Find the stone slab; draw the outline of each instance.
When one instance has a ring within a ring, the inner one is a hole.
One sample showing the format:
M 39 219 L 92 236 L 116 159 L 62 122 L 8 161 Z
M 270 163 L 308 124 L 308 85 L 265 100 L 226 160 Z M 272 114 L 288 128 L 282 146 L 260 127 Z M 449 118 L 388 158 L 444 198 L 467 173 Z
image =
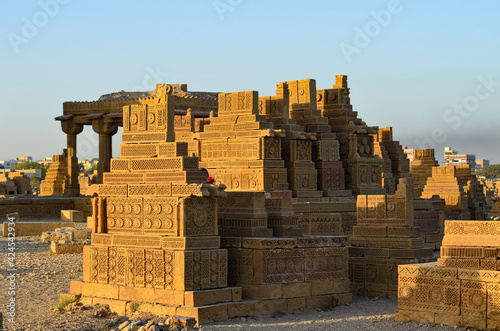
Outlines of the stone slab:
M 78 210 L 61 210 L 61 221 L 66 222 L 83 222 L 83 212 Z
M 74 241 L 75 242 L 70 241 L 61 240 L 57 241 L 52 241 L 51 244 L 50 248 L 52 253 L 57 254 L 76 254 L 83 253 L 83 248 L 89 244 L 90 243 L 86 240 Z

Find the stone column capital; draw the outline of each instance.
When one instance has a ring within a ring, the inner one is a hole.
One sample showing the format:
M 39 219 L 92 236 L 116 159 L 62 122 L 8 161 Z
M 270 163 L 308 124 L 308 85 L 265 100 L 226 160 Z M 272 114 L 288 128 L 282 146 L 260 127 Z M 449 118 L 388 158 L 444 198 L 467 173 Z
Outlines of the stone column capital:
M 107 121 L 102 118 L 100 118 L 92 120 L 92 125 L 93 129 L 96 133 L 101 134 L 113 135 L 117 133 L 118 128 L 118 124 L 114 122 Z
M 75 123 L 70 119 L 71 120 L 65 120 L 61 121 L 61 126 L 64 133 L 69 134 L 76 135 L 82 132 L 83 130 L 83 126 L 84 125 Z

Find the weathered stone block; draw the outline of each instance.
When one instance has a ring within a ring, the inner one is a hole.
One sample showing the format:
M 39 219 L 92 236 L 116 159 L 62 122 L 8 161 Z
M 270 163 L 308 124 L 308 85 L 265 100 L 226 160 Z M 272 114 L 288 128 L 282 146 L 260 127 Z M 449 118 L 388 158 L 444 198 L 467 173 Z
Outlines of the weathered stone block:
M 431 312 L 426 312 L 416 311 L 401 309 L 397 309 L 395 315 L 395 321 L 398 322 L 413 322 L 434 323 L 435 321 L 435 313 Z
M 259 301 L 255 302 L 255 316 L 268 315 L 278 312 L 288 311 L 288 303 L 286 299 L 279 299 L 275 300 L 267 300 Z
M 59 241 L 52 241 L 51 244 L 50 248 L 52 253 L 57 254 L 69 254 L 82 253 L 85 246 L 89 245 L 89 242 L 87 240 L 73 241 L 61 240 L 57 240 Z
M 423 248 L 423 238 L 384 238 L 362 237 L 350 237 L 350 244 L 354 246 L 375 247 L 398 248 Z
M 305 298 L 306 300 L 306 308 L 309 309 L 317 309 L 322 308 L 333 305 L 336 298 L 332 295 L 328 295 L 324 295 L 310 296 Z
M 244 299 L 264 300 L 275 299 L 279 299 L 283 297 L 283 293 L 282 284 L 267 284 L 263 285 L 241 285 L 242 291 L 242 295 Z
M 339 304 L 339 305 L 352 303 L 352 293 L 348 292 L 349 293 L 345 293 L 335 294 L 334 296 L 337 300 L 337 304 Z
M 410 238 L 419 237 L 420 235 L 420 228 L 418 227 L 400 227 L 388 226 L 387 231 L 388 237 L 401 237 Z
M 82 293 L 82 282 L 80 281 L 76 281 L 72 280 L 71 282 L 70 280 L 70 292 L 68 293 L 75 295 L 81 295 Z
M 246 301 L 244 302 L 237 302 L 231 303 L 227 305 L 228 314 L 228 318 L 238 317 L 249 316 L 254 316 L 255 314 L 255 301 Z
M 155 302 L 155 289 L 153 288 L 138 287 L 126 286 L 118 286 L 118 299 L 127 301 L 142 302 L 148 302 L 152 303 Z
M 91 297 L 95 297 L 113 299 L 119 299 L 119 287 L 118 285 L 90 283 L 84 282 L 82 285 L 82 296 Z
M 439 314 L 435 314 L 435 319 L 434 323 L 438 324 L 442 324 L 451 326 L 455 326 L 459 325 L 460 321 L 460 319 L 458 315 L 451 315 L 443 314 L 437 313 Z M 416 321 L 420 322 L 421 321 L 415 320 Z
M 176 315 L 187 316 L 194 317 L 197 321 L 197 325 L 218 321 L 224 320 L 228 319 L 228 303 L 222 303 L 213 305 L 200 307 L 178 307 L 176 310 Z
M 303 309 L 307 308 L 306 307 L 306 298 L 304 297 L 299 297 L 301 298 L 296 298 L 288 299 L 287 302 L 287 311 L 293 311 Z
M 215 289 L 196 291 L 186 291 L 184 295 L 184 306 L 195 307 L 209 305 L 217 303 L 226 302 L 232 301 L 232 288 L 223 288 L 221 289 Z
M 230 301 L 237 302 L 242 300 L 242 294 L 243 292 L 241 287 L 233 287 L 231 288 L 232 296 L 232 300 Z
M 66 222 L 83 222 L 83 212 L 78 210 L 61 210 L 61 221 Z
M 298 283 L 294 284 L 283 284 L 283 298 L 290 298 L 303 297 L 310 296 L 311 294 L 311 283 Z
M 387 237 L 387 226 L 354 226 L 353 229 L 353 235 L 356 236 L 367 237 L 365 236 L 372 237 Z
M 334 291 L 334 281 L 321 281 L 319 282 L 312 282 L 311 285 L 311 295 L 316 296 L 324 295 L 333 293 Z
M 154 289 L 154 302 L 160 304 L 176 306 L 180 306 L 184 305 L 184 291 L 165 289 L 161 289 L 158 288 Z

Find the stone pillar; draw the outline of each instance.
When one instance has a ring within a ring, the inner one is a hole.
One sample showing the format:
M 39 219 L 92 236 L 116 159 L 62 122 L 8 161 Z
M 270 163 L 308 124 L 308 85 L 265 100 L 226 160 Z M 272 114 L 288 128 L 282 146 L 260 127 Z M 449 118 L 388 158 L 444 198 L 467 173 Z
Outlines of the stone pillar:
M 64 192 L 64 196 L 71 196 L 69 197 L 79 196 L 78 169 L 77 146 L 77 135 L 83 131 L 83 124 L 76 124 L 71 120 L 65 120 L 61 122 L 62 129 L 67 135 L 67 173 Z
M 110 172 L 110 162 L 112 155 L 112 135 L 116 134 L 118 127 L 117 123 L 111 122 L 106 122 L 103 118 L 99 118 L 92 121 L 92 126 L 95 132 L 99 134 L 99 155 L 98 172 L 98 176 L 97 183 L 102 185 L 103 181 L 103 172 Z

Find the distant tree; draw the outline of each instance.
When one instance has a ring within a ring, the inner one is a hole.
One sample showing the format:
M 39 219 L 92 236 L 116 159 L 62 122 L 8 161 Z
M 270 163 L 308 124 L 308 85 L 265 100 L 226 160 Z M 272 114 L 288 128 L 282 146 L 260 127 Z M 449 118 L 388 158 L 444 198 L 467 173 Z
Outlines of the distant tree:
M 48 167 L 48 165 L 46 166 L 37 162 L 31 162 L 25 161 L 27 162 L 21 162 L 17 163 L 17 165 L 13 167 L 13 170 L 24 170 L 37 169 L 41 169 L 41 177 L 42 181 L 45 177 Z
M 38 188 L 40 186 L 41 182 L 42 179 L 38 176 L 35 174 L 30 177 L 30 184 L 32 188 Z
M 475 175 L 478 177 L 476 178 L 485 179 L 485 177 L 484 172 L 485 168 L 471 168 L 471 174 Z
M 81 173 L 85 173 L 85 167 L 83 163 L 78 163 L 78 172 Z
M 93 175 L 95 170 L 97 170 L 98 166 L 98 163 L 95 164 L 95 165 L 87 170 L 86 171 L 85 173 L 90 176 Z
M 484 169 L 483 175 L 487 178 L 489 179 L 496 178 L 500 178 L 500 164 L 493 164 L 495 165 L 491 165 L 485 168 Z

